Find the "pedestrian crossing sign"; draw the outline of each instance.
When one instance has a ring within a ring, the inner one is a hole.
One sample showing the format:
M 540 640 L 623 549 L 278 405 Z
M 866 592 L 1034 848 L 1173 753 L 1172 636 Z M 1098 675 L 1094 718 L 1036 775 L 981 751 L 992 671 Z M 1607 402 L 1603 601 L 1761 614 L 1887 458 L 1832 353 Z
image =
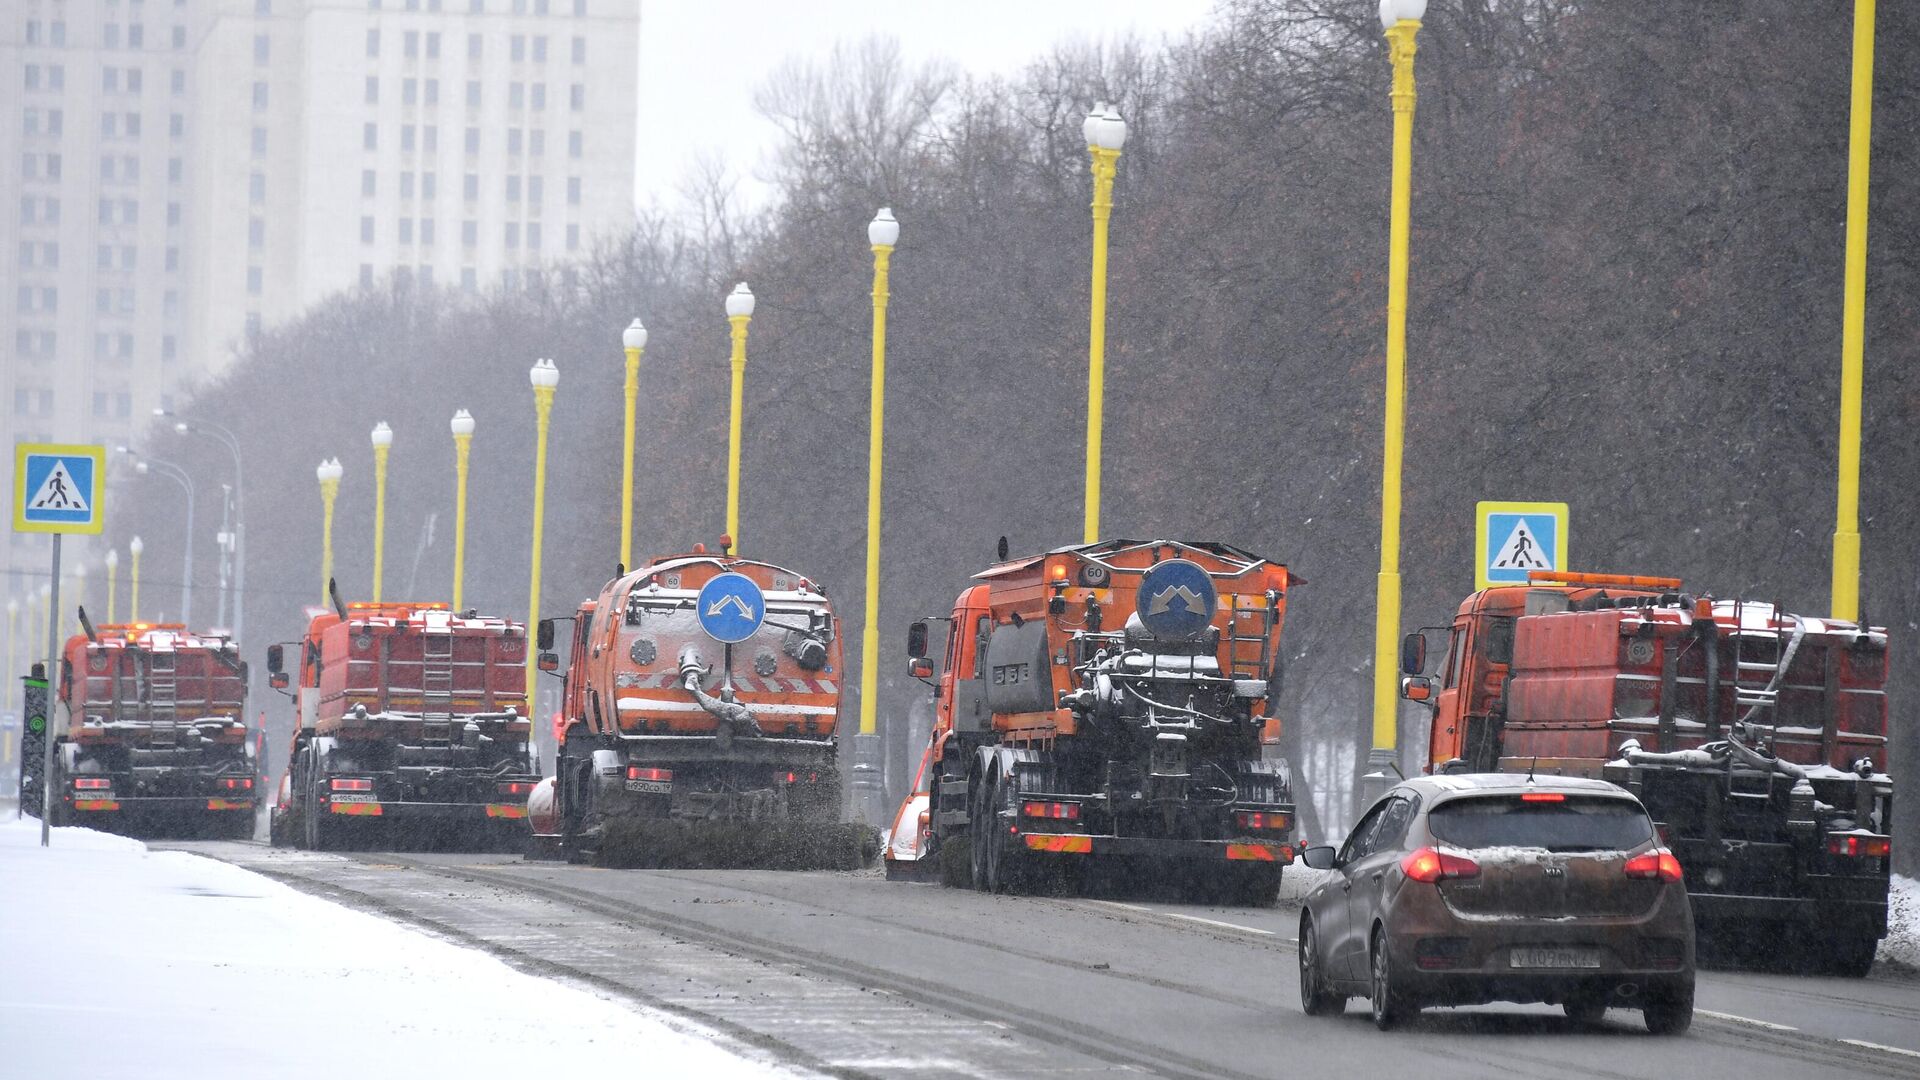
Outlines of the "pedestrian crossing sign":
M 1527 583 L 1529 572 L 1564 570 L 1567 564 L 1568 508 L 1566 503 L 1482 501 L 1477 504 L 1476 523 L 1476 589 L 1498 585 Z
M 100 534 L 103 529 L 105 446 L 34 444 L 22 444 L 15 446 L 13 529 L 17 532 L 80 534 Z

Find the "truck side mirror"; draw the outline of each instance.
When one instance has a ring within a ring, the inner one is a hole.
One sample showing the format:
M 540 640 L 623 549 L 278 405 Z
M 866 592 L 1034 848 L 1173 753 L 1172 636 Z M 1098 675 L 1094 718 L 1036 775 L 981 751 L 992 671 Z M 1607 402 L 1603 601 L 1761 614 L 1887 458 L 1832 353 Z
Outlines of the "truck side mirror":
M 537 625 L 537 648 L 542 651 L 547 651 L 553 649 L 555 638 L 555 628 L 553 619 L 541 619 Z
M 930 679 L 934 674 L 933 666 L 930 660 L 924 657 L 913 657 L 909 663 L 909 676 L 918 679 Z
M 1407 634 L 1402 643 L 1400 658 L 1402 673 L 1409 675 L 1419 675 L 1424 671 L 1427 642 L 1423 633 L 1415 632 Z
M 556 672 L 559 667 L 557 653 L 550 651 L 541 651 L 537 657 L 537 663 L 538 669 L 544 672 Z
M 923 658 L 927 656 L 928 628 L 925 620 L 919 620 L 911 624 L 908 631 L 907 651 L 909 656 L 913 658 Z
M 1408 700 L 1423 703 L 1431 703 L 1433 695 L 1432 679 L 1422 676 L 1408 676 L 1402 679 L 1401 690 L 1401 696 Z
M 274 644 L 267 647 L 267 665 L 269 672 L 275 675 L 283 674 L 284 664 L 284 647 L 279 644 Z M 284 682 L 273 684 L 280 687 Z
M 269 684 L 271 688 L 278 690 L 287 688 L 290 683 L 289 675 L 283 671 L 272 671 L 269 676 Z

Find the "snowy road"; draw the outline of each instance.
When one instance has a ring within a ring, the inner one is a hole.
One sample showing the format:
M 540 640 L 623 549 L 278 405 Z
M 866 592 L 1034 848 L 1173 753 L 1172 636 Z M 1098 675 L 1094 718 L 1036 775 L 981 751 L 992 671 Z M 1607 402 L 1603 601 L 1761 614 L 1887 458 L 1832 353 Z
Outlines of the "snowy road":
M 606 871 L 493 856 L 423 855 L 331 856 L 211 842 L 184 846 L 255 869 L 322 895 L 367 905 L 490 950 L 526 970 L 569 975 L 769 1051 L 791 1066 L 836 1074 L 883 1077 L 1020 1077 L 1116 1074 L 1236 1078 L 1355 1074 L 1436 1077 L 1723 1077 L 1920 1076 L 1920 981 L 1899 972 L 1852 980 L 1708 971 L 1700 975 L 1700 1014 L 1691 1034 L 1678 1040 L 1648 1037 L 1635 1014 L 1615 1010 L 1598 1030 L 1575 1027 L 1555 1009 L 1512 1007 L 1430 1011 L 1402 1032 L 1377 1034 L 1355 1004 L 1341 1020 L 1310 1020 L 1299 1013 L 1292 940 L 1296 912 L 1057 898 L 1012 898 L 885 882 L 876 874 Z

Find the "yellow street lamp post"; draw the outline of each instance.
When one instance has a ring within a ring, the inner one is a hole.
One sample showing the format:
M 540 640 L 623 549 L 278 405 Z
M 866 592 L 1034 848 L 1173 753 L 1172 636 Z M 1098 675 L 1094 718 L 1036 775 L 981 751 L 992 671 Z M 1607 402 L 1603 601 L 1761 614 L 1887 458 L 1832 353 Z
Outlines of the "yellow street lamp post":
M 385 502 L 388 462 L 393 433 L 387 422 L 381 421 L 371 431 L 370 437 L 373 448 L 376 496 L 374 523 L 375 533 L 373 571 L 372 599 L 376 604 L 382 600 Z
M 624 432 L 622 466 L 621 567 L 632 569 L 633 480 L 635 447 L 635 416 L 638 386 L 638 374 L 641 355 L 647 341 L 648 333 L 641 320 L 636 317 L 622 335 L 625 358 L 624 410 Z
M 560 374 L 551 359 L 539 359 L 530 370 L 529 377 L 535 398 L 537 427 L 531 557 L 531 573 L 528 629 L 531 633 L 537 626 L 539 618 L 542 559 L 544 504 L 548 438 L 552 405 Z M 529 647 L 526 658 L 526 689 L 529 710 L 535 710 L 534 694 L 538 651 Z
M 117 549 L 109 548 L 103 559 L 107 572 L 107 587 L 108 591 L 106 620 L 108 624 L 116 623 L 117 577 L 118 558 Z
M 1107 292 L 1108 231 L 1112 208 L 1112 194 L 1118 159 L 1127 136 L 1126 124 L 1116 110 L 1097 104 L 1082 124 L 1089 152 L 1094 185 L 1089 354 L 1090 363 L 1085 477 L 1084 542 L 1090 544 L 1099 540 L 1104 391 L 1104 362 Z
M 471 440 L 476 426 L 474 419 L 466 409 L 459 409 L 450 421 L 450 430 L 456 446 L 456 512 L 452 593 L 452 604 L 455 612 L 464 610 L 463 597 L 464 556 L 467 497 Z
M 344 469 L 338 458 L 323 460 L 315 469 L 323 503 L 323 540 L 321 584 L 321 605 L 329 603 L 329 587 L 333 577 L 334 552 L 332 543 L 335 503 Z
M 139 622 L 139 594 L 141 557 L 144 547 L 142 540 L 136 534 L 129 543 L 130 558 L 130 607 L 129 622 Z
M 1396 751 L 1399 702 L 1398 644 L 1401 592 L 1399 561 L 1405 398 L 1405 332 L 1406 328 L 1412 134 L 1415 94 L 1414 68 L 1415 40 L 1427 0 L 1381 0 L 1380 15 L 1389 43 L 1392 68 L 1393 139 L 1391 193 L 1380 565 L 1378 578 L 1372 738 L 1367 779 L 1369 796 L 1384 790 Z
M 73 633 L 81 632 L 77 614 L 83 609 L 86 602 L 86 591 L 88 575 L 86 564 L 82 562 L 77 562 L 73 569 L 74 589 L 73 608 L 76 613 Z
M 860 729 L 856 741 L 852 785 L 856 811 L 862 820 L 876 824 L 884 814 L 878 764 L 877 691 L 879 663 L 879 614 L 886 324 L 890 259 L 899 235 L 899 224 L 889 208 L 881 208 L 867 228 L 874 259 L 872 294 L 872 363 L 870 402 L 868 503 L 865 618 L 863 626 Z
M 1861 535 L 1857 516 L 1861 441 L 1864 350 L 1864 306 L 1875 25 L 1875 0 L 1855 0 L 1843 303 L 1842 369 L 1837 520 L 1833 540 L 1831 613 L 1837 620 L 1858 621 Z
M 755 306 L 755 299 L 746 283 L 742 282 L 726 297 L 725 310 L 731 324 L 731 374 L 727 519 L 727 539 L 732 551 L 737 551 L 740 543 L 738 517 L 741 459 L 744 377 L 748 328 Z

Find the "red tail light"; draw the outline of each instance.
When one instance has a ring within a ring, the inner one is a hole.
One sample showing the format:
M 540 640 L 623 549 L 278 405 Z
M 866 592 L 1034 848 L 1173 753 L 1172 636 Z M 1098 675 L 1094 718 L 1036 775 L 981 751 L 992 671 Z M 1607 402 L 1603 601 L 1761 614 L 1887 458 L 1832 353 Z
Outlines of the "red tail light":
M 535 786 L 533 782 L 525 781 L 513 781 L 511 782 L 502 782 L 497 785 L 498 792 L 502 795 L 511 796 L 520 796 L 528 794 Z
M 332 791 L 341 792 L 371 792 L 373 787 L 371 779 L 357 778 L 335 778 L 330 781 L 330 787 Z
M 630 765 L 627 770 L 626 777 L 630 780 L 639 780 L 667 782 L 672 780 L 673 774 L 671 769 Z
M 1632 857 L 1624 865 L 1623 870 L 1628 877 L 1676 882 L 1683 878 L 1683 869 L 1676 856 L 1665 850 L 1654 850 Z
M 1847 857 L 1864 857 L 1885 858 L 1890 857 L 1891 837 L 1848 833 L 1833 833 L 1827 837 L 1827 851 L 1831 854 Z
M 1522 802 L 1537 803 L 1557 803 L 1564 802 L 1566 797 L 1564 793 L 1556 792 L 1525 792 L 1520 797 Z
M 1418 882 L 1432 883 L 1442 879 L 1476 877 L 1481 873 L 1478 864 L 1467 858 L 1438 851 L 1429 847 L 1422 847 L 1401 859 L 1400 868 L 1407 877 Z
M 250 778 L 228 778 L 220 780 L 220 787 L 226 790 L 251 790 L 254 781 Z
M 112 788 L 112 781 L 108 778 L 96 778 L 81 777 L 73 779 L 73 788 L 80 790 L 104 790 Z
M 1241 829 L 1258 831 L 1267 830 L 1283 831 L 1289 829 L 1292 823 L 1290 815 L 1285 813 L 1258 811 L 1236 811 L 1235 816 L 1236 823 Z
M 1080 818 L 1081 808 L 1078 803 L 1064 802 L 1029 801 L 1022 804 L 1022 812 L 1023 816 L 1060 820 L 1076 820 Z

